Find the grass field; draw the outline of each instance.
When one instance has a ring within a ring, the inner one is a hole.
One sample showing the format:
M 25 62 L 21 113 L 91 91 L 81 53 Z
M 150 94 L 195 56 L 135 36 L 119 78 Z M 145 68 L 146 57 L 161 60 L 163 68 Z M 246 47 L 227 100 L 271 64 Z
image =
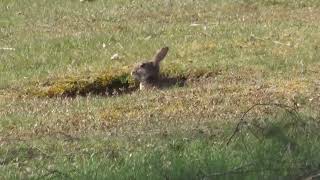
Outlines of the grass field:
M 0 8 L 0 179 L 300 179 L 320 173 L 320 92 L 320 0 L 205 0 L 201 1 L 185 0 L 148 1 L 138 0 L 96 0 L 90 1 L 64 0 L 1 0 Z M 137 85 L 128 74 L 136 62 L 152 57 L 156 50 L 164 46 L 169 46 L 170 50 L 160 69 L 165 76 L 186 79 L 188 83 L 182 87 L 175 86 L 165 89 L 142 92 L 137 90 Z M 123 93 L 113 94 L 117 88 L 131 88 Z M 108 95 L 103 94 L 109 87 L 113 92 Z M 115 54 L 119 54 L 119 59 L 110 59 Z

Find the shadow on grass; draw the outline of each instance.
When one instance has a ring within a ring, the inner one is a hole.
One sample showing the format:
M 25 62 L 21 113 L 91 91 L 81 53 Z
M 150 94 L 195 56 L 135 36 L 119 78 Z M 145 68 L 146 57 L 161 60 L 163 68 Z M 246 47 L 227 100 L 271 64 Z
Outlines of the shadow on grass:
M 84 77 L 67 77 L 56 79 L 48 80 L 45 82 L 36 83 L 33 85 L 27 88 L 26 94 L 30 96 L 41 97 L 65 97 L 86 96 L 91 95 L 108 96 L 112 96 L 126 94 L 130 93 L 137 90 L 139 86 L 139 82 L 135 81 L 128 72 L 110 72 L 104 73 L 91 77 L 90 76 Z M 191 79 L 194 80 L 199 78 L 212 76 L 217 73 L 210 73 L 203 71 L 192 73 L 178 74 L 172 75 L 166 74 L 161 76 L 159 81 L 163 83 L 162 88 L 168 88 L 176 86 L 181 87 L 185 86 L 187 81 Z

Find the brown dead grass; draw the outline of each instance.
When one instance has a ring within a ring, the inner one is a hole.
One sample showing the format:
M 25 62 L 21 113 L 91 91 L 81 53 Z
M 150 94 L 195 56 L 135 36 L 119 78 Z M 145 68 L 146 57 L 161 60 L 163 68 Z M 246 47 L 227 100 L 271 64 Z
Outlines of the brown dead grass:
M 17 127 L 19 126 L 13 126 L 11 131 L 14 136 L 20 136 L 28 134 L 31 136 L 44 136 L 61 132 L 77 136 L 86 132 L 96 132 L 105 133 L 114 132 L 119 135 L 137 131 L 143 133 L 151 126 L 157 125 L 161 131 L 174 131 L 173 125 L 178 124 L 183 128 L 183 126 L 204 126 L 205 124 L 215 122 L 215 126 L 219 127 L 219 124 L 234 122 L 247 108 L 255 104 L 262 103 L 280 103 L 290 106 L 304 109 L 306 104 L 312 104 L 312 108 L 320 108 L 320 95 L 316 91 L 316 87 L 313 81 L 298 79 L 271 81 L 258 81 L 252 72 L 244 71 L 249 75 L 243 74 L 235 76 L 233 73 L 227 73 L 211 78 L 204 78 L 190 82 L 186 87 L 170 89 L 141 92 L 140 91 L 120 97 L 114 97 L 112 102 L 108 103 L 108 98 L 105 99 L 104 105 L 98 107 L 92 104 L 92 97 L 59 100 L 55 99 L 32 100 L 26 99 L 31 105 L 28 111 L 36 113 L 38 118 L 33 125 L 32 132 L 28 127 L 24 130 Z M 264 113 L 264 109 L 259 109 L 254 112 L 258 116 Z M 52 112 L 46 114 L 46 109 L 53 108 Z M 20 110 L 12 106 L 13 110 L 12 113 Z M 36 108 L 32 103 L 41 103 Z M 15 100 L 17 103 L 21 100 L 17 99 Z M 54 106 L 49 104 L 54 102 Z M 84 105 L 84 109 L 79 107 Z M 46 116 L 45 120 L 41 116 Z

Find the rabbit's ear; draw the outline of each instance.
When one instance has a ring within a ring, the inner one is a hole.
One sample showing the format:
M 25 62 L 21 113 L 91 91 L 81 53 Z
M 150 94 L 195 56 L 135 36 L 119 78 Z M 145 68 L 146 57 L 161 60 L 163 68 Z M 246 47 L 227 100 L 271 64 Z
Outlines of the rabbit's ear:
M 154 57 L 153 60 L 155 64 L 155 65 L 159 65 L 160 61 L 164 59 L 169 49 L 168 47 L 164 47 L 159 50 L 158 51 Z

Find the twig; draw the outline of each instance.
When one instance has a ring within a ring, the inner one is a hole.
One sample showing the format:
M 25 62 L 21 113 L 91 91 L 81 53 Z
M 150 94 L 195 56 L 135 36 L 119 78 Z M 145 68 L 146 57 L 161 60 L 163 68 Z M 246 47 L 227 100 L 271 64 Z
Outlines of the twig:
M 254 165 L 254 163 L 251 163 L 241 166 L 235 168 L 224 172 L 220 172 L 207 175 L 206 177 L 219 176 L 225 176 L 237 174 L 246 174 L 251 173 L 268 172 L 266 171 L 273 172 L 280 172 L 289 169 L 282 168 L 284 169 L 279 168 L 279 169 L 274 168 L 262 169 L 243 169 L 245 168 Z
M 310 172 L 309 171 L 308 175 L 304 175 L 297 178 L 297 180 L 307 180 L 320 179 L 320 171 L 318 170 Z M 311 174 L 313 175 L 310 175 Z
M 44 168 L 48 173 L 47 173 L 43 175 L 42 175 L 40 179 L 42 179 L 51 175 L 58 174 L 64 176 L 66 178 L 70 179 L 71 178 L 70 175 L 67 174 L 56 169 L 52 169 Z
M 39 148 L 39 147 L 34 146 L 31 148 L 34 148 L 38 150 L 41 154 L 48 158 L 53 157 Z
M 5 50 L 14 51 L 15 49 L 16 48 L 4 47 L 0 47 L 0 50 Z
M 241 117 L 235 128 L 235 129 L 232 134 L 228 139 L 226 145 L 228 146 L 233 138 L 240 130 L 240 125 L 248 123 L 244 120 L 244 119 L 251 110 L 258 106 L 275 106 L 284 109 L 293 116 L 296 117 L 296 120 L 301 120 L 301 119 L 296 109 L 292 107 L 283 104 L 275 103 L 258 103 L 253 105 L 244 112 Z
M 275 44 L 277 44 L 287 46 L 291 46 L 291 44 L 289 43 L 286 44 L 279 41 L 272 40 L 263 38 L 257 37 L 256 36 L 252 34 L 251 37 L 252 38 L 262 41 L 268 41 L 268 40 Z
M 234 136 L 236 135 L 236 133 L 240 131 L 240 126 L 241 124 L 245 124 L 246 122 L 245 123 L 244 119 L 247 114 L 248 113 L 254 108 L 259 105 L 257 104 L 254 105 L 244 112 L 236 126 L 236 127 L 233 133 L 229 138 L 227 142 L 227 144 L 228 146 Z
M 246 172 L 249 170 L 245 171 L 238 171 L 240 170 L 250 166 L 254 164 L 255 163 L 248 163 L 250 164 L 243 165 L 232 169 L 227 171 L 223 172 L 214 173 L 207 176 L 223 176 L 225 175 L 238 173 L 242 172 Z

